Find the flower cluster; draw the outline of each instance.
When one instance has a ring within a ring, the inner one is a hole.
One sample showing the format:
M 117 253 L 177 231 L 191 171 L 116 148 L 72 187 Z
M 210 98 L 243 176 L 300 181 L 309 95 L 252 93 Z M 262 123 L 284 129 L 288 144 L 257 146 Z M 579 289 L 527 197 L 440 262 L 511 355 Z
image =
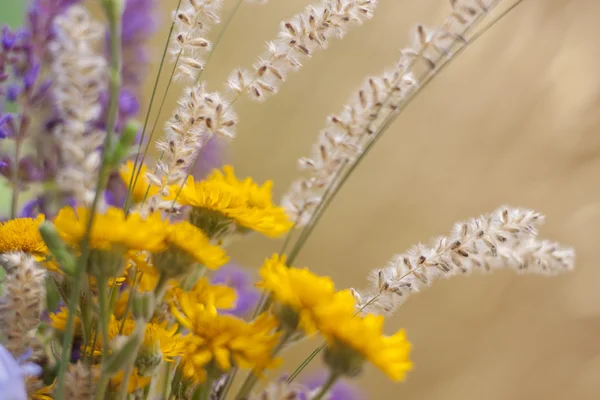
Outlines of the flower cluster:
M 331 278 L 293 265 L 315 224 L 350 173 L 408 101 L 454 57 L 470 43 L 469 35 L 501 0 L 453 0 L 451 14 L 440 28 L 432 30 L 417 26 L 415 44 L 402 51 L 400 60 L 382 75 L 367 78 L 343 112 L 330 116 L 311 157 L 299 160 L 308 176 L 295 182 L 280 204 L 273 201 L 273 182 L 238 177 L 230 164 L 206 171 L 214 163 L 223 164 L 211 151 L 236 135 L 237 116 L 233 107 L 245 94 L 255 101 L 277 93 L 286 76 L 314 53 L 374 16 L 377 0 L 320 0 L 281 24 L 280 33 L 252 68 L 232 71 L 225 92 L 209 92 L 200 75 L 216 44 L 206 39 L 211 26 L 218 23 L 222 0 L 181 0 L 173 14 L 168 49 L 173 56 L 172 76 L 161 98 L 166 98 L 173 80 L 181 78 L 187 84 L 159 139 L 152 138 L 159 119 L 149 122 L 155 97 L 150 98 L 143 128 L 134 120 L 140 108 L 139 92 L 148 58 L 144 43 L 155 27 L 154 0 L 102 0 L 107 24 L 102 24 L 79 0 L 35 0 L 23 30 L 3 29 L 0 52 L 0 97 L 18 107 L 18 112 L 0 114 L 0 139 L 14 140 L 13 152 L 0 155 L 0 171 L 10 183 L 12 200 L 9 219 L 0 223 L 0 265 L 4 271 L 0 303 L 0 394 L 13 400 L 95 399 L 347 400 L 361 397 L 346 384 L 370 364 L 397 383 L 412 369 L 411 346 L 403 329 L 385 335 L 383 314 L 391 312 L 411 294 L 441 278 L 504 267 L 545 275 L 573 269 L 573 250 L 537 237 L 542 216 L 533 211 L 503 207 L 492 214 L 457 224 L 450 235 L 395 256 L 387 267 L 373 271 L 373 285 L 365 291 L 337 290 Z M 227 244 L 254 234 L 273 239 L 287 237 L 282 251 L 267 258 L 256 272 L 229 263 Z M 268 382 L 259 391 L 256 384 L 280 366 L 283 351 L 307 337 L 319 336 L 324 342 L 290 375 Z M 327 373 L 309 379 L 297 377 L 317 354 L 322 354 Z M 147 150 L 152 143 L 160 151 L 153 161 Z M 20 193 L 31 190 L 31 201 L 23 205 Z M 245 371 L 246 378 L 237 386 L 237 371 Z

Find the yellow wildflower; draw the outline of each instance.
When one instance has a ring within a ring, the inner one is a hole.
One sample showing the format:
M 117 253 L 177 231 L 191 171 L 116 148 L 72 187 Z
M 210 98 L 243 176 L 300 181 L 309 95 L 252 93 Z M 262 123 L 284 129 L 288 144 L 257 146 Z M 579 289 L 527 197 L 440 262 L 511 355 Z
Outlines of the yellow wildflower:
M 276 314 L 283 324 L 294 330 L 298 326 L 308 334 L 314 333 L 318 328 L 319 323 L 316 313 L 317 308 L 330 301 L 335 293 L 334 282 L 328 277 L 319 277 L 306 268 L 291 268 L 285 265 L 285 256 L 274 255 L 266 260 L 259 272 L 263 280 L 256 285 L 263 290 L 271 293 L 276 304 Z
M 92 249 L 110 250 L 117 246 L 127 250 L 157 250 L 161 248 L 164 235 L 164 225 L 157 214 L 144 219 L 138 214 L 133 213 L 126 216 L 123 210 L 119 208 L 111 207 L 104 213 L 95 215 L 90 237 L 90 244 Z M 70 207 L 65 207 L 59 211 L 54 223 L 58 231 L 64 240 L 74 247 L 78 247 L 85 235 L 90 215 L 89 210 L 83 207 L 78 207 L 76 211 Z
M 49 314 L 50 324 L 55 330 L 60 332 L 64 332 L 66 328 L 68 316 L 68 308 L 64 307 L 61 307 L 59 312 Z M 75 333 L 76 336 L 81 336 L 82 332 L 82 327 L 80 318 L 76 315 L 74 319 Z
M 216 170 L 204 181 L 196 183 L 193 177 L 189 176 L 181 191 L 177 188 L 172 189 L 171 198 L 175 198 L 178 192 L 177 201 L 181 205 L 193 207 L 190 218 L 198 226 L 204 229 L 207 225 L 211 226 L 207 233 L 211 236 L 219 234 L 226 227 L 211 215 L 211 212 L 221 216 L 227 221 L 232 221 L 242 230 L 253 230 L 270 237 L 278 237 L 290 230 L 293 225 L 282 208 L 273 204 L 271 195 L 272 181 L 268 181 L 260 187 L 250 178 L 240 181 L 235 177 L 232 166 L 224 166 L 223 172 Z M 210 223 L 205 222 L 208 218 Z
M 179 277 L 191 272 L 194 264 L 198 263 L 210 269 L 216 269 L 225 264 L 229 260 L 223 249 L 210 243 L 209 239 L 202 231 L 186 221 L 182 221 L 171 225 L 166 226 L 166 236 L 164 242 L 166 249 L 160 252 L 153 253 L 153 264 L 159 271 L 172 277 Z
M 151 376 L 144 376 L 140 375 L 138 369 L 134 367 L 133 373 L 132 373 L 128 382 L 127 392 L 130 394 L 138 390 L 146 387 L 151 382 L 152 378 Z M 118 390 L 122 384 L 124 377 L 124 371 L 120 370 L 119 372 L 110 379 L 110 384 L 114 391 Z
M 172 313 L 183 327 L 191 332 L 183 338 L 185 342 L 184 363 L 190 364 L 183 370 L 188 372 L 188 378 L 192 378 L 199 382 L 206 378 L 207 371 L 220 373 L 228 371 L 233 364 L 240 368 L 261 370 L 272 363 L 271 352 L 278 339 L 278 335 L 271 333 L 277 324 L 269 315 L 263 314 L 253 321 L 249 323 L 231 315 L 218 315 L 215 308 L 196 303 L 194 297 L 186 293 L 180 293 L 178 297 L 178 308 L 172 306 Z M 193 371 L 195 376 L 189 376 L 189 371 Z
M 349 305 L 354 303 L 352 295 L 347 291 L 337 293 L 333 301 L 324 305 L 319 311 L 319 328 L 328 343 L 327 354 L 325 358 L 330 368 L 342 374 L 352 375 L 360 371 L 363 360 L 367 360 L 377 367 L 393 380 L 398 381 L 403 380 L 407 372 L 413 368 L 409 356 L 411 346 L 407 339 L 403 329 L 391 336 L 383 336 L 383 327 L 384 317 L 370 314 L 365 316 L 352 315 Z
M 138 354 L 138 358 L 143 357 L 143 362 L 148 362 L 150 358 L 159 362 L 162 360 L 169 362 L 182 354 L 184 347 L 181 334 L 177 334 L 178 326 L 175 324 L 169 328 L 166 321 L 159 323 L 152 321 L 147 324 L 145 329 L 143 341 Z M 114 340 L 118 336 L 129 336 L 135 331 L 135 320 L 128 318 L 124 320 L 119 320 L 112 314 L 109 323 L 108 335 L 110 340 Z M 103 345 L 100 337 L 98 337 L 94 351 L 94 355 L 100 355 Z M 138 363 L 138 360 L 136 360 L 136 367 Z
M 151 184 L 147 177 L 147 168 L 145 164 L 138 165 L 136 169 L 137 181 L 134 175 L 132 180 L 134 165 L 133 161 L 127 161 L 125 165 L 122 166 L 119 172 L 122 180 L 126 187 L 128 187 L 136 181 L 135 185 L 131 190 L 133 202 L 141 202 L 145 196 L 150 197 L 154 196 L 159 192 L 159 188 Z
M 0 253 L 18 251 L 27 253 L 36 256 L 43 256 L 47 254 L 48 250 L 39 232 L 39 227 L 44 221 L 44 216 L 40 215 L 36 218 L 16 218 L 0 224 Z
M 204 305 L 208 307 L 212 306 L 218 309 L 230 309 L 234 307 L 236 298 L 236 293 L 233 288 L 223 285 L 214 285 L 209 282 L 207 278 L 202 278 L 197 281 L 192 289 L 188 293 L 195 303 Z M 184 292 L 181 288 L 176 288 L 172 291 L 175 299 Z
M 47 386 L 41 387 L 41 388 L 34 391 L 31 395 L 31 399 L 34 400 L 53 400 L 52 397 L 53 392 L 55 384 L 55 382 L 51 383 L 53 384 Z

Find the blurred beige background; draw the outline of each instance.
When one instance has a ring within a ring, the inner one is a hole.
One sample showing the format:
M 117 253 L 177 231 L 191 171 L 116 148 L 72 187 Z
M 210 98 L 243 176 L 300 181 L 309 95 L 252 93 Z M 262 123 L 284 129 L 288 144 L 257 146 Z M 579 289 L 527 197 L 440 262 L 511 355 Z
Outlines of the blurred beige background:
M 388 323 L 389 330 L 405 327 L 414 346 L 414 370 L 403 384 L 391 384 L 381 373 L 369 368 L 359 382 L 372 399 L 600 399 L 600 269 L 596 252 L 600 243 L 600 53 L 598 19 L 600 11 L 599 0 L 527 0 L 446 70 L 401 116 L 343 189 L 297 262 L 334 277 L 340 288 L 365 285 L 366 274 L 412 244 L 449 231 L 453 222 L 493 210 L 503 204 L 534 208 L 548 216 L 542 235 L 576 247 L 578 258 L 576 273 L 552 279 L 519 277 L 509 271 L 491 275 L 445 281 L 410 299 Z M 311 59 L 299 73 L 292 74 L 279 95 L 260 105 L 244 101 L 236 104 L 240 119 L 237 139 L 232 144 L 232 161 L 239 173 L 261 180 L 274 179 L 277 199 L 297 175 L 296 158 L 307 155 L 328 114 L 338 110 L 365 75 L 377 73 L 396 59 L 398 49 L 409 43 L 408 31 L 418 23 L 437 25 L 449 10 L 445 0 L 382 0 L 374 19 Z M 273 0 L 265 6 L 244 4 L 226 33 L 204 75 L 211 89 L 220 90 L 233 66 L 249 66 L 262 51 L 264 41 L 275 36 L 282 19 L 302 10 L 309 0 Z M 230 252 L 241 263 L 255 267 L 281 244 L 257 237 L 234 246 Z M 161 0 L 164 10 L 162 32 L 154 39 L 155 73 L 174 0 Z M 299 347 L 287 368 L 289 372 L 312 349 L 315 342 Z M 167 99 L 166 118 L 180 91 L 177 87 Z M 233 5 L 234 0 L 226 2 L 225 17 Z

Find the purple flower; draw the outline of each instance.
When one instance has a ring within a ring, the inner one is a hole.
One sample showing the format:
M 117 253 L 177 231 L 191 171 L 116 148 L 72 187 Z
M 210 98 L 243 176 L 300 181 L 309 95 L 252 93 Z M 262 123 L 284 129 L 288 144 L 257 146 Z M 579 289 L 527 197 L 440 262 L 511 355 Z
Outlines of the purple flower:
M 131 117 L 137 114 L 139 110 L 139 103 L 134 93 L 127 89 L 121 91 L 119 98 L 119 109 L 122 116 L 127 117 Z
M 5 52 L 11 49 L 12 49 L 15 44 L 17 40 L 17 36 L 16 33 L 12 32 L 8 26 L 3 26 L 2 29 L 2 46 Z
M 359 391 L 360 390 L 349 383 L 339 379 L 334 385 L 327 400 L 358 400 L 365 399 L 364 394 Z M 304 379 L 300 382 L 310 389 L 316 389 L 325 383 L 328 374 L 325 370 L 311 375 L 306 379 Z
M 148 60 L 145 48 L 148 40 L 156 30 L 157 26 L 156 10 L 157 0 L 126 0 L 125 7 L 123 15 L 122 44 L 124 63 L 123 64 L 123 86 L 128 87 L 137 88 L 143 81 L 146 71 Z
M 219 269 L 213 276 L 213 284 L 223 284 L 232 288 L 236 291 L 236 304 L 234 308 L 230 310 L 224 310 L 223 312 L 238 316 L 243 316 L 252 310 L 255 306 L 260 296 L 258 290 L 254 287 L 252 278 L 249 272 L 236 265 L 228 264 Z
M 8 86 L 7 93 L 7 99 L 11 102 L 15 102 L 18 98 L 21 93 L 21 88 L 14 84 L 12 84 Z
M 38 376 L 42 372 L 40 367 L 36 364 L 24 362 L 31 356 L 31 351 L 26 352 L 25 354 L 16 359 L 12 355 L 6 348 L 0 345 L 0 393 L 2 393 L 2 398 L 14 400 L 27 400 L 27 396 L 24 379 L 29 376 Z

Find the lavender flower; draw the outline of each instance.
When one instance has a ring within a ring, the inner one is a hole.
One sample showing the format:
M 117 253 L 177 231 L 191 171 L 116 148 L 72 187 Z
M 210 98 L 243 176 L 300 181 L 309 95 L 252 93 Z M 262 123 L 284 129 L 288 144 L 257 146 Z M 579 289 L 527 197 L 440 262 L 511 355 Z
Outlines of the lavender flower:
M 36 364 L 24 362 L 31 356 L 31 351 L 26 352 L 25 354 L 15 359 L 9 351 L 0 344 L 0 393 L 2 393 L 2 398 L 13 400 L 27 400 L 27 394 L 25 386 L 24 378 L 30 376 L 37 376 L 42 372 L 40 367 Z
M 224 310 L 223 312 L 229 313 L 238 316 L 243 316 L 254 308 L 259 298 L 259 292 L 253 285 L 253 279 L 249 272 L 238 266 L 230 264 L 222 267 L 213 275 L 213 284 L 223 284 L 235 289 L 237 297 L 235 307 L 230 310 Z
M 147 40 L 155 32 L 157 27 L 156 6 L 156 0 L 126 0 L 123 16 L 122 44 L 123 58 L 122 82 L 124 87 L 132 89 L 137 89 L 144 80 L 147 71 L 148 57 L 146 48 Z
M 357 388 L 353 385 L 343 380 L 338 380 L 333 387 L 326 398 L 329 400 L 360 400 L 365 398 L 364 394 Z M 325 383 L 327 376 L 327 371 L 321 371 L 309 376 L 308 378 L 301 381 L 302 384 L 311 390 L 317 389 Z

